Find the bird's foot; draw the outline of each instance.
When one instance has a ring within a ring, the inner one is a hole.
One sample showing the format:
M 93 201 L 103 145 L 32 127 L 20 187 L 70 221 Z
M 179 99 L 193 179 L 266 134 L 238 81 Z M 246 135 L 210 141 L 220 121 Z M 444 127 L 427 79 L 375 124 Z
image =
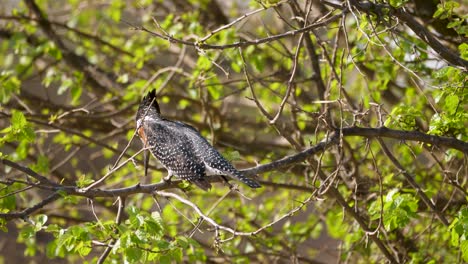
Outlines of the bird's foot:
M 163 177 L 163 181 L 167 183 L 170 183 L 171 181 L 171 179 L 173 175 L 171 174 L 169 174 L 165 177 Z

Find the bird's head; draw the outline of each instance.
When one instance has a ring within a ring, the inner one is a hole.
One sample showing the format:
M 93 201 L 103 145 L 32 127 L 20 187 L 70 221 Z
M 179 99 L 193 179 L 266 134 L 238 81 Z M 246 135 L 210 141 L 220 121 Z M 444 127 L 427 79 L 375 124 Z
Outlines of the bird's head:
M 140 103 L 136 116 L 136 120 L 138 124 L 140 124 L 142 119 L 147 116 L 150 117 L 155 117 L 160 115 L 160 109 L 158 104 L 156 100 L 156 95 L 155 90 L 151 90 L 153 91 L 148 92 L 146 96 L 144 97 Z
M 140 104 L 136 115 L 137 129 L 138 134 L 142 140 L 146 149 L 147 147 L 147 138 L 146 133 L 142 126 L 144 118 L 147 117 L 151 118 L 155 118 L 159 117 L 160 113 L 159 105 L 156 100 L 156 95 L 155 90 L 152 90 L 143 98 Z M 145 176 L 147 175 L 148 169 L 148 164 L 149 158 L 148 149 L 143 150 L 144 158 L 144 164 Z

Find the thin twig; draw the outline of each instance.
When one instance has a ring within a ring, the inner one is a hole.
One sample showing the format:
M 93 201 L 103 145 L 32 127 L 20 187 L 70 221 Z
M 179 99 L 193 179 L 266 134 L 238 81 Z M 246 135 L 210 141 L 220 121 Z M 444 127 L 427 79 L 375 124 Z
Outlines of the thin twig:
M 233 229 L 229 227 L 221 225 L 217 223 L 211 218 L 204 214 L 199 207 L 190 201 L 174 193 L 167 192 L 163 191 L 156 191 L 157 195 L 168 198 L 174 198 L 183 203 L 189 206 L 205 221 L 214 227 L 218 230 L 222 230 L 230 233 L 235 236 L 253 236 L 283 220 L 284 219 L 290 217 L 295 213 L 303 208 L 307 204 L 315 197 L 315 191 L 303 202 L 297 207 L 273 221 L 254 231 L 250 232 L 240 232 Z M 229 239 L 224 240 L 220 240 L 221 243 L 231 239 L 227 238 Z
M 277 113 L 270 121 L 271 124 L 275 124 L 279 117 L 280 117 L 286 103 L 291 93 L 292 89 L 294 85 L 294 81 L 295 75 L 296 75 L 300 52 L 305 33 L 301 33 L 298 42 L 296 49 L 296 52 L 294 56 L 292 70 L 291 69 L 290 79 L 288 80 L 286 93 L 280 105 L 279 109 Z
M 277 3 L 268 7 L 263 6 L 265 7 L 250 12 L 243 15 L 237 18 L 231 22 L 220 27 L 212 31 L 204 37 L 199 40 L 199 42 L 203 43 L 214 35 L 219 32 L 227 29 L 238 23 L 246 18 L 263 11 L 270 8 L 274 8 L 279 6 L 285 3 L 291 1 L 289 0 L 285 0 Z
M 125 165 L 130 161 L 131 161 L 138 155 L 142 152 L 147 150 L 149 148 L 143 148 L 126 160 L 117 166 L 113 168 L 98 180 L 92 183 L 86 187 L 81 189 L 82 192 L 86 192 L 92 188 L 96 187 L 102 183 L 103 183 L 105 179 L 106 179 L 115 172 Z
M 116 223 L 116 225 L 119 225 L 121 223 L 122 219 L 123 213 L 122 213 L 125 206 L 125 198 L 119 196 L 117 199 L 118 203 L 118 209 L 115 221 Z M 112 239 L 112 240 L 105 249 L 101 256 L 99 258 L 97 262 L 99 264 L 105 263 L 104 262 L 106 258 L 107 258 L 113 247 L 112 245 L 115 243 L 115 239 Z M 118 234 L 118 228 L 115 228 L 115 234 Z
M 176 43 L 199 48 L 205 50 L 213 49 L 214 50 L 221 50 L 234 48 L 245 47 L 253 45 L 257 45 L 274 41 L 287 37 L 294 36 L 301 33 L 309 31 L 313 29 L 325 26 L 337 20 L 341 17 L 341 14 L 337 14 L 323 21 L 315 23 L 303 28 L 297 30 L 293 30 L 280 34 L 264 38 L 253 40 L 244 40 L 236 42 L 230 44 L 218 45 L 209 44 L 197 42 L 193 42 L 175 38 L 169 35 L 163 35 L 159 33 L 151 31 L 141 26 L 134 26 L 134 29 L 149 33 L 154 36 L 159 38 L 164 39 L 172 43 Z
M 49 186 L 53 186 L 55 187 L 60 186 L 60 185 L 51 181 L 47 178 L 39 174 L 27 167 L 18 164 L 18 163 L 8 160 L 9 159 L 0 158 L 0 163 L 11 167 L 23 172 L 29 176 L 30 176 L 37 180 L 41 183 Z

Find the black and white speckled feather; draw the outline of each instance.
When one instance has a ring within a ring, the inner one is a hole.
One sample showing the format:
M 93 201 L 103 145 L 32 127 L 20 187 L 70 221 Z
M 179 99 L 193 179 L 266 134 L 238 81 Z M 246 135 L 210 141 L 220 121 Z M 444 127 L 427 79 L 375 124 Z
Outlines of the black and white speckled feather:
M 143 100 L 137 114 L 137 124 L 140 137 L 145 145 L 149 147 L 151 152 L 163 165 L 168 171 L 169 175 L 174 175 L 182 179 L 192 182 L 204 190 L 210 189 L 211 185 L 206 179 L 206 175 L 225 175 L 241 181 L 252 188 L 258 188 L 262 186 L 254 180 L 247 177 L 237 170 L 215 149 L 210 145 L 206 139 L 202 137 L 196 129 L 182 122 L 168 120 L 160 116 L 159 108 L 154 99 L 154 93 L 149 93 Z

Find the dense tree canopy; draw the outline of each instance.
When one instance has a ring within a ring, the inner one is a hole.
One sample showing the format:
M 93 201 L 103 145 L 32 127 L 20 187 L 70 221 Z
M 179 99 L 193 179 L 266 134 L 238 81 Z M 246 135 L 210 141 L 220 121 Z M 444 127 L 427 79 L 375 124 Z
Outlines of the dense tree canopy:
M 319 263 L 334 262 L 451 263 L 468 261 L 468 159 L 468 74 L 468 4 L 463 0 L 318 0 L 290 1 L 143 0 L 59 1 L 39 0 L 3 1 L 0 10 L 0 227 L 0 261 L 47 258 L 59 262 L 154 262 Z M 142 145 L 136 134 L 135 114 L 142 96 L 155 89 L 164 117 L 194 125 L 222 154 L 247 176 L 256 178 L 264 187 L 254 190 L 233 180 L 227 185 L 219 176 L 209 176 L 214 186 L 208 193 L 189 183 L 175 179 L 168 183 L 161 180 L 167 172 L 156 159 L 151 159 L 148 177 L 144 177 Z

